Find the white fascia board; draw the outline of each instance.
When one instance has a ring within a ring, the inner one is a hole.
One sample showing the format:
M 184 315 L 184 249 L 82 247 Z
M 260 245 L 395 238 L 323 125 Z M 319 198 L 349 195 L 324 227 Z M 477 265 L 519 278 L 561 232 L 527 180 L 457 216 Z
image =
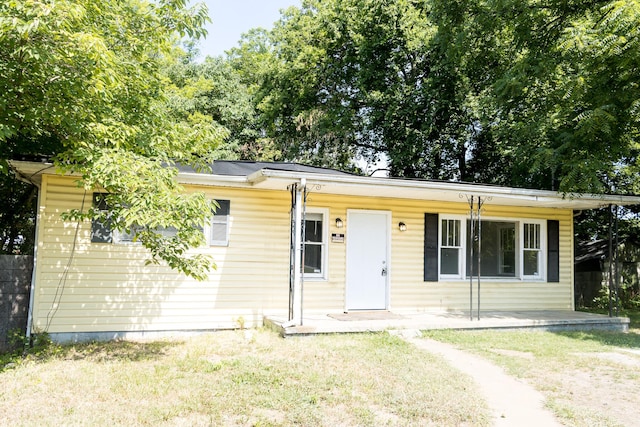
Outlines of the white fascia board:
M 273 187 L 265 183 L 272 181 L 298 181 L 302 178 L 306 178 L 308 186 L 316 186 L 316 191 L 331 194 L 364 194 L 371 196 L 435 200 L 466 201 L 465 196 L 477 196 L 493 199 L 493 203 L 532 207 L 545 207 L 583 209 L 591 209 L 610 205 L 633 205 L 640 204 L 640 196 L 577 194 L 566 194 L 545 190 L 536 190 L 475 184 L 426 181 L 392 178 L 364 177 L 358 176 L 305 173 L 271 170 L 259 170 L 249 177 L 251 181 Z M 348 189 L 355 190 L 350 193 Z
M 205 186 L 239 187 L 251 187 L 252 183 L 244 176 L 238 176 L 218 175 L 199 173 L 188 173 L 180 172 L 177 177 L 178 182 L 182 184 L 187 184 Z
M 314 186 L 313 191 L 331 194 L 354 195 L 377 197 L 466 202 L 466 196 L 479 196 L 492 199 L 491 203 L 528 207 L 547 207 L 571 209 L 592 209 L 612 205 L 640 205 L 640 196 L 577 194 L 563 194 L 558 192 L 462 183 L 416 180 L 396 178 L 367 177 L 363 176 L 310 173 L 262 169 L 248 176 L 234 176 L 189 172 L 180 172 L 177 178 L 180 183 L 196 185 L 285 190 L 290 183 L 306 179 L 308 186 Z M 22 179 L 38 185 L 42 174 L 49 173 L 59 174 L 55 166 L 49 163 L 9 160 L 11 167 L 18 171 Z

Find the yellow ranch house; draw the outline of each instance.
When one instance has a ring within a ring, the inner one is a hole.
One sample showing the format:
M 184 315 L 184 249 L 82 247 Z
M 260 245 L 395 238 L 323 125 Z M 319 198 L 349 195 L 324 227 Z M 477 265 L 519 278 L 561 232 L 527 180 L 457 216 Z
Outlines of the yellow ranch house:
M 377 310 L 410 313 L 486 310 L 497 311 L 574 310 L 573 212 L 610 205 L 640 204 L 640 197 L 609 195 L 565 195 L 554 192 L 462 183 L 359 176 L 339 171 L 289 163 L 215 161 L 209 174 L 183 168 L 177 178 L 190 191 L 201 191 L 221 205 L 210 223 L 204 227 L 208 245 L 193 250 L 212 255 L 217 265 L 205 282 L 198 282 L 161 265 L 145 265 L 149 254 L 130 236 L 89 221 L 64 221 L 61 213 L 100 204 L 99 192 L 87 192 L 76 184 L 77 177 L 58 175 L 53 167 L 38 162 L 12 161 L 12 167 L 23 178 L 39 186 L 35 264 L 31 293 L 29 327 L 31 332 L 45 331 L 58 341 L 112 338 L 260 326 L 266 316 L 284 316 L 291 325 L 300 324 L 305 316 Z

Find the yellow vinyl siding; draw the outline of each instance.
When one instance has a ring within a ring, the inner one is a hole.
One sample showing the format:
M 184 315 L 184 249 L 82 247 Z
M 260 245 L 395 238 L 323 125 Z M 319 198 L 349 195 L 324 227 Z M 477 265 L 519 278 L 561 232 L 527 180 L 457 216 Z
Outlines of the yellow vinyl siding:
M 211 254 L 219 267 L 203 282 L 197 282 L 162 266 L 144 265 L 149 256 L 141 246 L 90 243 L 91 222 L 62 221 L 60 214 L 71 209 L 90 208 L 93 194 L 76 186 L 74 178 L 44 175 L 42 180 L 34 309 L 34 328 L 51 332 L 146 331 L 212 329 L 236 327 L 241 316 L 247 326 L 261 325 L 263 314 L 286 314 L 288 309 L 290 200 L 289 192 L 243 188 L 190 186 L 188 191 L 203 191 L 211 198 L 231 200 L 229 245 L 197 248 L 194 252 Z M 351 209 L 391 211 L 389 280 L 390 284 L 389 308 L 395 311 L 468 310 L 469 304 L 469 281 L 423 282 L 424 213 L 469 215 L 466 200 L 454 203 L 401 199 L 328 195 L 311 191 L 306 202 L 309 208 L 329 209 L 327 245 L 328 258 L 326 279 L 305 279 L 303 309 L 307 313 L 341 312 L 345 307 L 346 244 L 348 237 L 347 211 Z M 571 210 L 495 206 L 488 202 L 483 209 L 483 217 L 514 219 L 557 219 L 560 224 L 560 282 L 481 280 L 481 307 L 487 310 L 573 309 L 573 230 Z M 331 241 L 331 233 L 345 234 L 345 241 L 341 243 Z M 345 225 L 338 230 L 334 222 L 339 216 Z M 407 224 L 407 232 L 398 231 L 398 222 Z M 476 300 L 476 286 L 474 282 L 474 305 Z
M 329 243 L 329 280 L 324 282 L 306 281 L 303 306 L 309 312 L 323 312 L 340 311 L 344 309 L 347 225 L 347 209 L 387 210 L 392 212 L 391 229 L 390 294 L 389 308 L 396 311 L 469 310 L 469 281 L 453 281 L 423 282 L 424 251 L 424 213 L 450 214 L 468 216 L 469 208 L 465 202 L 453 203 L 399 199 L 370 198 L 312 194 L 308 206 L 330 208 L 329 222 L 331 227 L 330 233 L 345 233 L 345 243 Z M 481 308 L 487 310 L 539 310 L 544 309 L 573 310 L 573 282 L 572 211 L 546 208 L 525 208 L 506 206 L 493 206 L 487 203 L 482 212 L 483 217 L 514 219 L 554 219 L 560 221 L 560 283 L 522 280 L 500 280 L 481 279 Z M 335 229 L 335 217 L 343 219 L 345 226 L 341 229 Z M 407 231 L 401 233 L 398 228 L 399 221 L 407 224 Z M 475 310 L 477 298 L 477 285 L 474 281 L 473 297 Z
M 140 331 L 145 330 L 206 329 L 237 327 L 239 317 L 243 318 L 247 326 L 261 325 L 263 313 L 286 312 L 288 303 L 289 225 L 289 194 L 281 192 L 220 188 L 197 188 L 212 198 L 231 200 L 229 247 L 202 247 L 193 251 L 211 254 L 219 267 L 203 282 L 197 282 L 162 266 L 144 265 L 149 256 L 142 246 L 90 243 L 91 225 L 89 221 L 79 223 L 61 220 L 60 214 L 71 209 L 80 209 L 85 195 L 85 210 L 91 206 L 92 193 L 77 187 L 73 178 L 45 175 L 43 179 L 37 271 L 37 281 L 34 305 L 34 328 L 54 333 L 60 332 Z

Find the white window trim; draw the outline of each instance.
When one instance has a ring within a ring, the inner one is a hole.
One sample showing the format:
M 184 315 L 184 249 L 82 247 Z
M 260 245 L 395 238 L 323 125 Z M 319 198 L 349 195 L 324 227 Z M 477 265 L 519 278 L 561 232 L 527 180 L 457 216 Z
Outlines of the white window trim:
M 532 281 L 545 281 L 547 277 L 546 271 L 547 267 L 547 224 L 546 220 L 522 219 L 520 223 L 520 240 L 519 244 L 521 261 L 519 267 L 521 280 Z M 540 273 L 538 276 L 534 275 L 524 275 L 524 254 L 525 250 L 524 245 L 524 224 L 536 224 L 540 225 L 540 244 L 539 253 L 540 255 L 538 260 Z
M 516 217 L 487 217 L 483 216 L 480 221 L 488 221 L 512 223 L 516 223 L 516 240 L 519 246 L 516 251 L 516 277 L 481 276 L 483 280 L 487 280 L 499 282 L 528 281 L 547 281 L 547 221 L 545 220 Z M 468 255 L 467 234 L 467 221 L 469 221 L 469 216 L 461 215 L 439 214 L 438 222 L 438 264 L 439 280 L 448 281 L 468 280 L 470 278 L 466 274 L 466 263 Z M 459 268 L 460 274 L 456 275 L 446 274 L 441 274 L 442 232 L 442 220 L 461 220 L 461 226 L 460 235 L 461 239 L 461 255 L 459 258 Z M 524 275 L 524 223 L 529 224 L 540 224 L 540 238 L 541 242 L 539 262 L 540 276 Z
M 224 247 L 229 246 L 230 236 L 230 230 L 232 221 L 231 208 L 231 199 L 219 199 L 222 200 L 229 200 L 230 207 L 229 208 L 229 214 L 225 215 L 226 221 L 216 220 L 216 215 L 213 215 L 211 219 L 204 228 L 207 244 L 208 246 L 219 247 Z M 225 238 L 224 240 L 214 240 L 212 237 L 212 225 L 215 223 L 226 223 Z M 218 214 L 218 219 L 222 218 Z
M 306 214 L 322 214 L 322 234 L 323 238 L 321 246 L 322 248 L 322 267 L 320 273 L 306 273 L 303 271 L 304 280 L 319 281 L 326 281 L 328 277 L 328 261 L 329 239 L 328 233 L 329 233 L 329 208 L 306 208 Z M 302 268 L 304 271 L 304 260 L 302 260 Z M 304 240 L 302 243 L 305 244 Z
M 438 220 L 438 248 L 437 252 L 438 256 L 438 272 L 441 280 L 461 280 L 465 278 L 465 265 L 467 254 L 466 255 L 467 248 L 466 223 L 465 221 L 466 217 L 459 215 L 444 215 L 440 214 Z M 443 235 L 442 224 L 442 220 L 455 220 L 460 221 L 460 255 L 458 258 L 458 268 L 459 274 L 454 275 L 452 274 L 441 274 L 442 240 Z

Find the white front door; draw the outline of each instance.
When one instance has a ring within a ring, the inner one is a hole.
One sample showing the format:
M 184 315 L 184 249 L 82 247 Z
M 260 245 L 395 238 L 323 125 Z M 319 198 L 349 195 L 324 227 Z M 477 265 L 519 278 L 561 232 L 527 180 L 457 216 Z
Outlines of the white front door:
M 388 268 L 389 213 L 377 211 L 348 211 L 347 218 L 347 262 L 346 285 L 346 310 L 383 310 L 388 308 L 387 300 Z

